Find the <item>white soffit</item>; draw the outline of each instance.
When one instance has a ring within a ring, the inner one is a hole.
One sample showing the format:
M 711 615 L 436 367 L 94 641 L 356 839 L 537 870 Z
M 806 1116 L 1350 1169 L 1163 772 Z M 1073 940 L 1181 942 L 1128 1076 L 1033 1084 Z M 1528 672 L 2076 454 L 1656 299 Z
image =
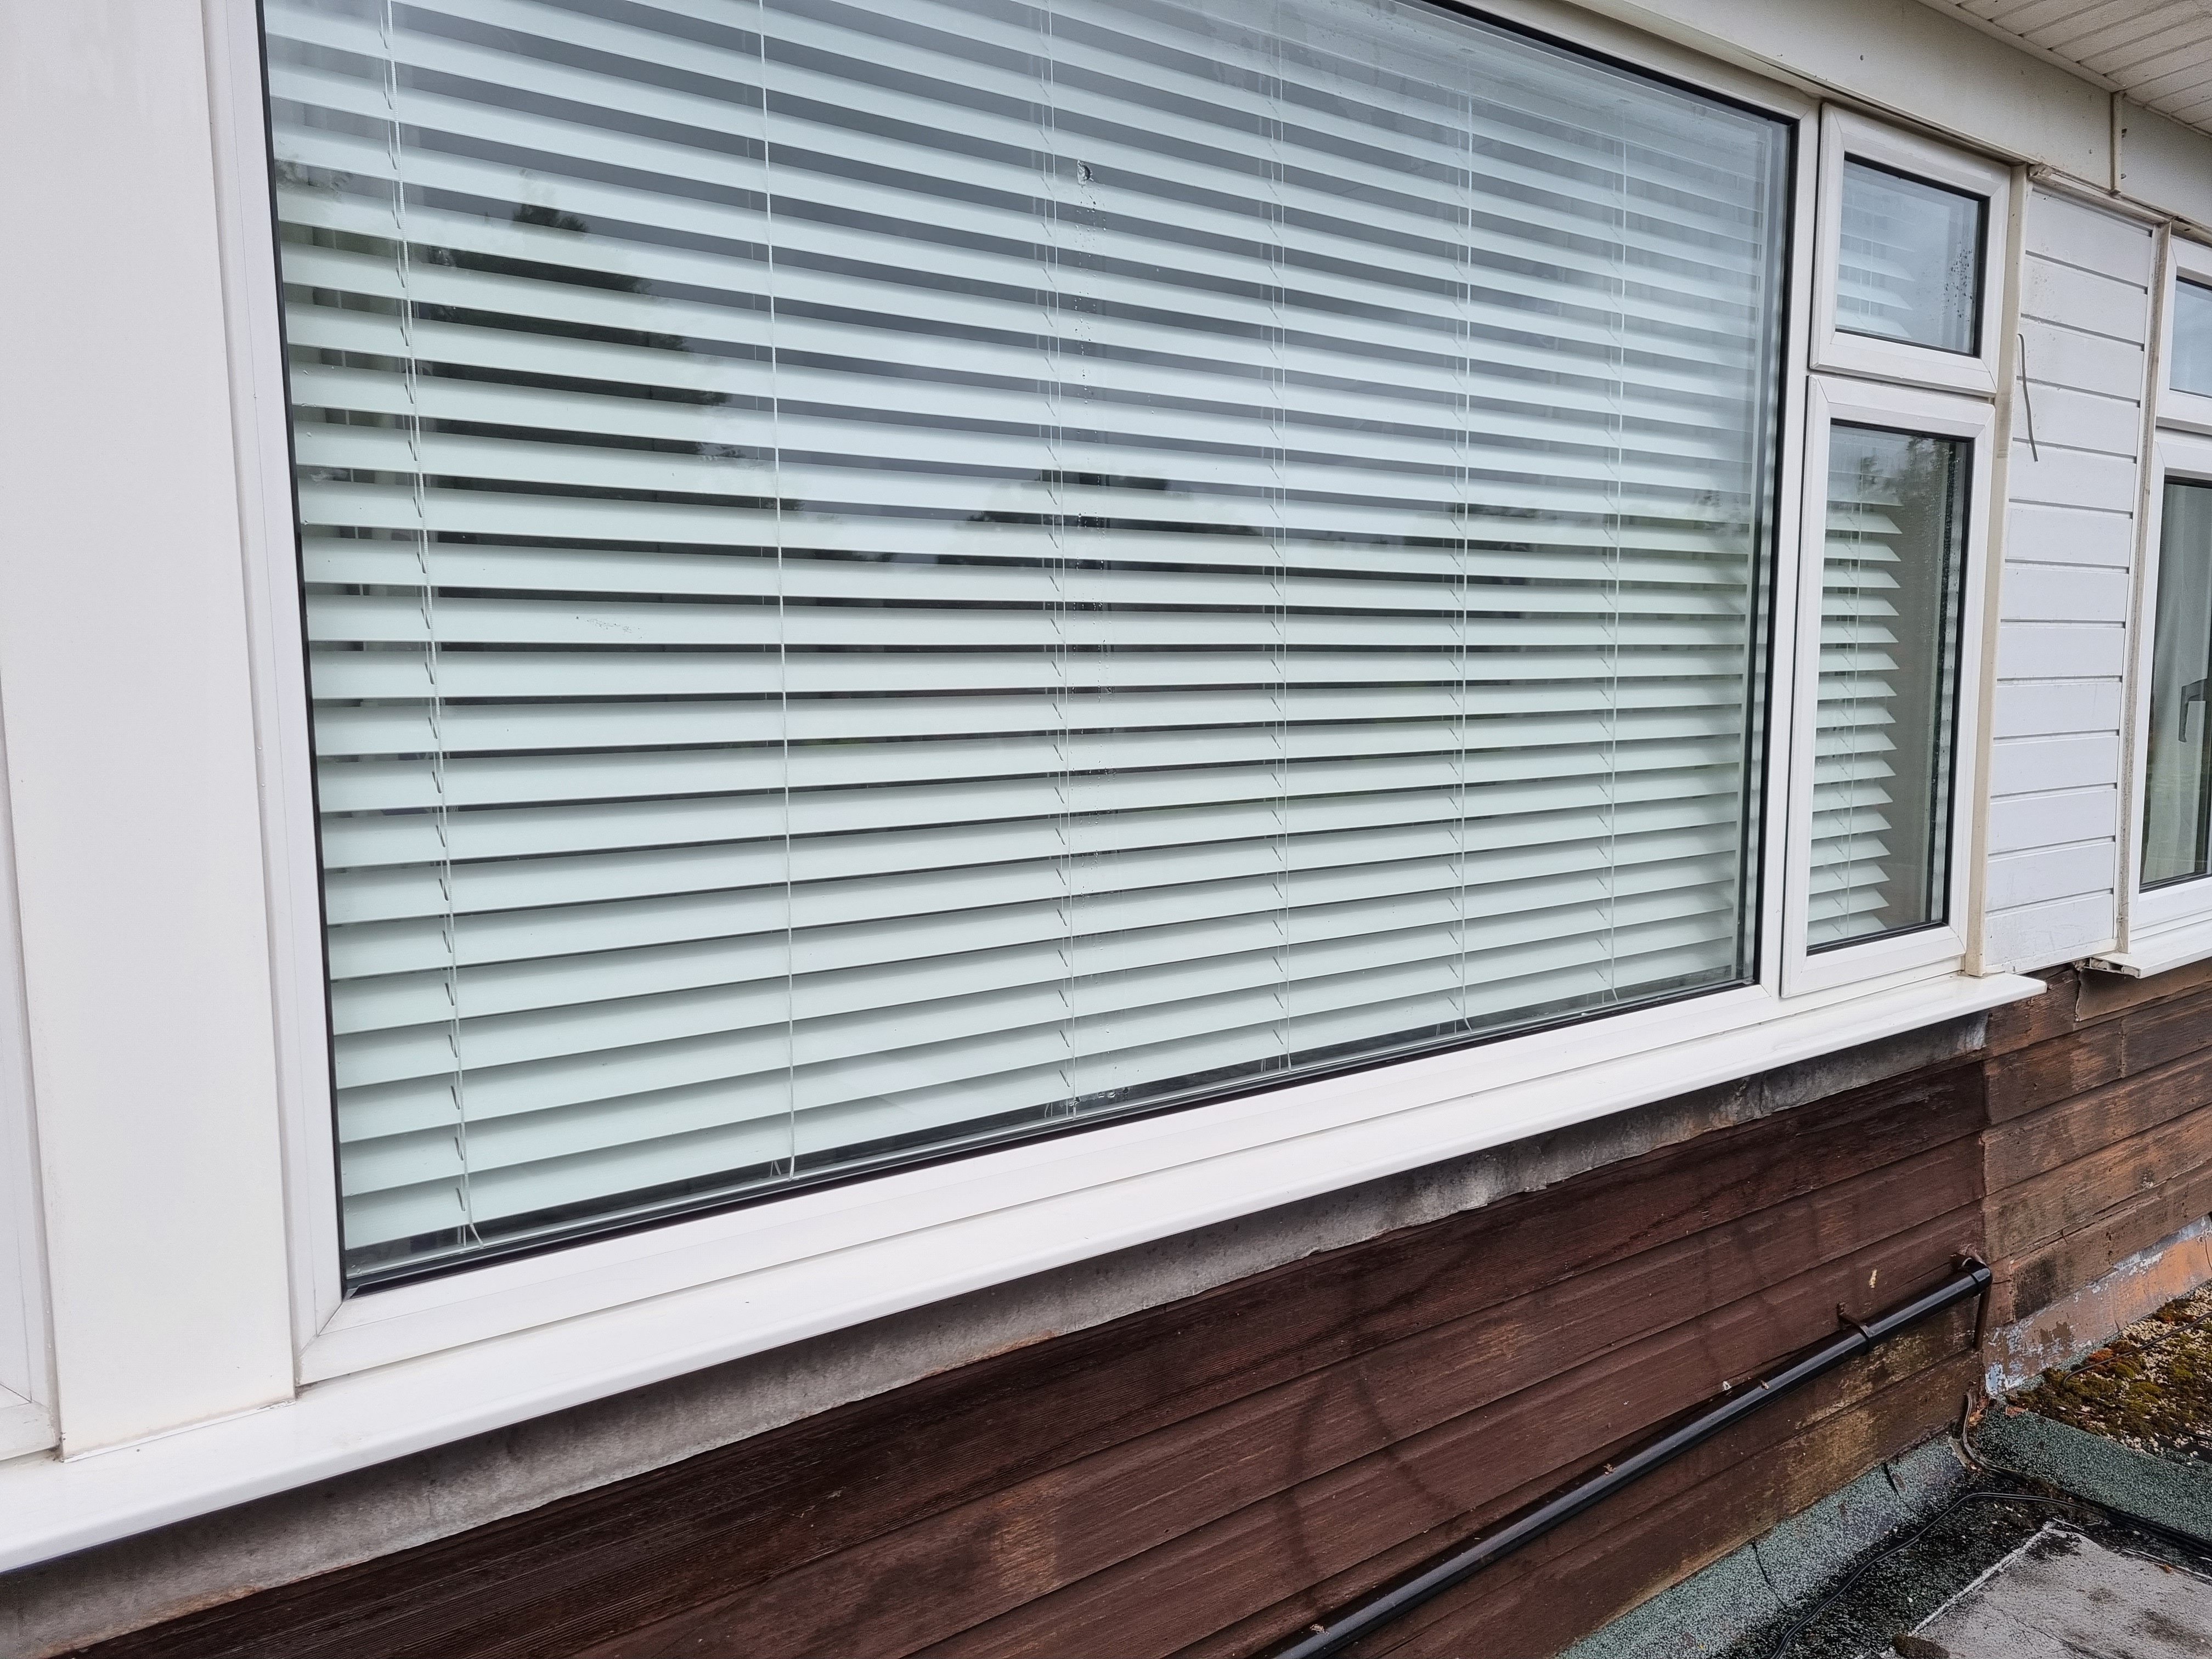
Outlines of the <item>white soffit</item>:
M 1926 0 L 1926 3 L 2063 63 L 2107 88 L 2189 125 L 2212 131 L 2212 0 Z

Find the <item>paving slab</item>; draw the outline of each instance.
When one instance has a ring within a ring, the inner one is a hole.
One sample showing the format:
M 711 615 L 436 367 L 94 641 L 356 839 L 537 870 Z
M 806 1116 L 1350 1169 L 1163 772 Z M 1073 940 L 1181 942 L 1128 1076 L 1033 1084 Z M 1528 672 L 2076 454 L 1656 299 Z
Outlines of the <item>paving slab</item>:
M 1911 1634 L 1893 1643 L 1892 1651 L 1917 1659 L 2212 1659 L 2212 1582 L 2176 1566 L 2114 1550 L 2064 1523 L 2051 1522 Z

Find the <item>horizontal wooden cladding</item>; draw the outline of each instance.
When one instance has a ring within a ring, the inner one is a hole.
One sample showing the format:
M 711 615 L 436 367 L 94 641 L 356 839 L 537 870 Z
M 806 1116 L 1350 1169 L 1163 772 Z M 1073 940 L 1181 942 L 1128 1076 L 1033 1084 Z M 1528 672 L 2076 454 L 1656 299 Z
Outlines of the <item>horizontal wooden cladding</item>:
M 1897 1450 L 1919 1443 L 1957 1418 L 1962 1398 L 1978 1383 L 1978 1364 L 1972 1348 L 1973 1310 L 1968 1307 L 1925 1331 L 1899 1340 L 1893 1352 L 1741 1426 L 1578 1519 L 1492 1572 L 1468 1593 L 1443 1598 L 1360 1648 L 1358 1659 L 1446 1659 L 1551 1654 L 1819 1500 Z
M 1441 1628 L 1462 1653 L 1504 1656 L 1549 1653 L 1847 1482 L 1870 1464 L 1869 1446 L 1910 1447 L 1956 1413 L 1961 1394 L 1975 1382 L 1970 1310 L 1900 1337 L 1864 1364 L 1826 1376 L 1735 1427 L 1514 1555 L 1394 1629 L 1375 1633 L 1358 1650 L 1371 1656 Z M 1404 1577 L 1465 1539 L 1465 1523 L 1455 1519 L 1345 1572 L 1333 1575 L 1180 1651 L 1174 1659 L 1243 1659 Z M 1600 1462 L 1624 1448 L 1599 1448 Z M 1546 1495 L 1532 1486 L 1527 1501 Z
M 2033 1113 L 1994 1126 L 1987 1136 L 1986 1182 L 1992 1193 L 2014 1188 L 2050 1176 L 2081 1172 L 2077 1165 L 2117 1155 L 2133 1139 L 2212 1104 L 2212 1049 L 2206 1049 L 2078 1093 Z M 2019 1237 L 2034 1238 L 2033 1218 L 2025 1212 L 2008 1218 L 2004 1249 Z
M 1998 1277 L 1992 1316 L 2003 1322 L 2029 1316 L 2212 1210 L 2212 965 L 2144 980 L 2056 973 L 2051 994 L 1993 1021 L 1986 1089 L 1990 1125 L 1984 1134 L 1986 1231 Z
M 1791 1491 L 1804 1486 L 1808 1496 L 1773 1515 L 1779 1521 L 1860 1472 L 1869 1428 L 1849 1422 L 1850 1414 L 1879 1397 L 1895 1405 L 1911 1399 L 1916 1431 L 1956 1413 L 1960 1391 L 1972 1382 L 1970 1310 L 1963 1319 L 1936 1322 L 1902 1337 L 1863 1364 L 1832 1374 L 1748 1419 L 1493 1568 L 1401 1629 L 1413 1630 L 1441 1621 L 1457 1630 L 1474 1626 L 1510 1632 L 1522 1626 L 1578 1628 L 1553 1644 L 1561 1646 L 1612 1613 L 1591 1602 L 1601 1585 L 1620 1612 L 1742 1540 L 1733 1527 L 1751 1497 L 1734 1478 L 1740 1470 L 1782 1453 Z M 1232 1659 L 1260 1650 L 1404 1577 L 1466 1539 L 1467 1522 L 1455 1517 L 1346 1571 L 1328 1576 L 1179 1651 L 1175 1659 Z M 1717 1505 L 1725 1540 L 1692 1561 L 1674 1551 L 1675 1536 L 1650 1534 L 1648 1519 L 1693 1492 L 1698 1503 Z M 1565 1621 L 1532 1602 L 1565 1569 L 1575 1577 Z M 1468 1651 L 1501 1655 L 1522 1651 L 1511 1637 L 1468 1642 Z M 1809 1455 L 1809 1436 L 1856 1465 L 1838 1480 L 1836 1459 Z M 1399 1634 L 1380 1632 L 1362 1645 L 1361 1653 L 1388 1652 Z M 1512 1494 L 1509 1509 L 1547 1496 L 1549 1488 L 1532 1484 Z M 1614 1455 L 1641 1437 L 1628 1437 L 1621 1444 L 1595 1449 L 1593 1463 Z M 1917 1431 L 1900 1445 L 1924 1437 Z
M 1612 1456 L 1662 1423 L 1832 1329 L 1838 1303 L 1863 1313 L 1939 1278 L 1959 1250 L 1984 1248 L 1999 1267 L 1998 1318 L 2033 1312 L 2212 1208 L 2212 971 L 2127 983 L 2057 973 L 2050 995 L 1995 1013 L 1981 1054 L 1707 1135 L 1493 1206 L 1308 1259 L 1198 1297 L 983 1362 L 470 1534 L 105 1644 L 105 1658 L 665 1659 L 675 1655 L 1001 1656 L 1102 1653 L 1231 1659 L 1262 1653 Z M 1934 1430 L 1979 1375 L 1965 1310 L 1753 1418 L 1369 1642 L 1364 1656 L 1549 1653 Z
M 1621 1443 L 1833 1328 L 1837 1303 L 1871 1310 L 1936 1278 L 1980 1236 L 1980 1067 L 1967 1061 L 1908 1076 L 1700 1138 L 1512 1200 L 1295 1263 L 1193 1299 L 991 1359 L 489 1528 L 104 1644 L 106 1659 L 440 1656 L 1042 1654 L 1256 1650 L 1299 1626 L 1266 1622 L 1321 1584 L 1373 1582 L 1578 1472 Z
M 925 1650 L 947 1659 L 1006 1659 L 1029 1654 L 1174 1651 L 1212 1620 L 1224 1624 L 1417 1537 L 1484 1524 L 1516 1510 L 1568 1475 L 1581 1475 L 1663 1419 L 1717 1393 L 1719 1380 L 1741 1378 L 1806 1337 L 1833 1331 L 1836 1305 L 1877 1274 L 1922 1284 L 1945 1267 L 1972 1215 L 1958 1211 L 1764 1293 L 1674 1327 L 1497 1402 L 1392 1441 L 1364 1458 L 1328 1471 L 1175 1539 L 1172 1547 L 1133 1558 Z M 602 1651 L 635 1659 L 685 1650 L 625 1645 Z M 881 1651 L 860 1639 L 841 1649 L 833 1638 L 829 1651 Z M 1379 1418 L 1391 1402 L 1378 1395 L 1362 1401 Z M 1079 1529 L 1085 1517 L 1069 1513 L 1063 1527 Z

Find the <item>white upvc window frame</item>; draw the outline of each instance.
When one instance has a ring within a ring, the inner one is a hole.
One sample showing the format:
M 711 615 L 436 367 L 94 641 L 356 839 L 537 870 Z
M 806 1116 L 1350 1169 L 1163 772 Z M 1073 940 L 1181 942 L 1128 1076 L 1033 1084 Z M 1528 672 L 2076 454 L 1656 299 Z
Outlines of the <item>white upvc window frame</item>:
M 43 1449 L 55 1443 L 58 1430 L 52 1408 L 52 1371 L 49 1350 L 36 1137 L 20 952 L 4 738 L 0 737 L 0 1460 Z
M 1811 361 L 1815 370 L 1992 397 L 1997 389 L 2003 310 L 2005 231 L 2012 210 L 2013 178 L 2010 169 L 1885 125 L 1831 105 L 1821 111 Z M 1986 200 L 1982 240 L 1978 352 L 1972 356 L 1843 331 L 1835 323 L 1840 270 L 1842 173 L 1846 159 L 1856 159 Z
M 2212 485 L 2212 434 L 2160 429 L 2153 440 L 2150 465 L 2146 469 L 2136 604 L 2126 706 L 2129 753 L 2127 810 L 2121 834 L 2122 902 L 2118 949 L 2094 964 L 2138 976 L 2212 956 L 2212 872 L 2145 890 L 2142 885 L 2142 834 L 2147 810 L 2148 725 L 2158 584 L 2160 578 L 2164 498 L 2168 480 Z
M 1790 878 L 1799 841 L 1779 811 L 1794 750 L 1812 304 L 1793 301 L 1778 368 L 1773 585 L 1754 982 L 1537 1033 L 1044 1139 L 347 1296 L 342 1291 L 317 849 L 267 156 L 255 0 L 204 0 L 243 547 L 269 933 L 296 1395 L 241 1396 L 236 1415 L 82 1457 L 24 1462 L 0 1474 L 0 1570 L 1030 1274 L 2008 1003 L 2041 992 L 2040 982 L 2008 975 L 1972 977 L 1952 956 L 1890 964 L 1866 957 L 1820 988 L 1790 980 Z M 1816 294 L 1817 189 L 1832 171 L 1820 106 L 1804 95 L 1637 31 L 1537 0 L 1493 0 L 1501 19 L 1797 124 L 1787 293 Z M 2000 247 L 2009 194 L 1992 201 L 1988 258 Z M 1972 740 L 1961 737 L 1959 790 L 1971 788 Z M 210 1304 L 230 1289 L 213 1281 L 178 1291 Z
M 1809 380 L 1806 405 L 1802 525 L 1786 836 L 1790 852 L 1786 900 L 1788 951 L 1782 979 L 1785 995 L 1796 996 L 1900 973 L 1957 971 L 1965 962 L 1974 880 L 1972 854 L 1977 814 L 1972 760 L 1983 744 L 1978 663 L 1988 582 L 1996 412 L 1992 404 L 1954 393 L 1816 374 Z M 1967 535 L 1960 598 L 1960 631 L 1945 920 L 1941 923 L 1810 952 L 1807 947 L 1825 533 L 1825 508 L 1831 428 L 1839 422 L 1969 441 Z
M 256 55 L 232 70 L 256 99 L 229 100 L 241 214 L 264 222 L 240 227 L 233 333 L 242 339 L 234 376 L 253 390 L 262 513 L 248 533 L 261 544 L 250 589 L 263 626 L 256 672 L 279 754 L 266 805 L 287 1092 L 300 1382 L 311 1385 L 515 1336 L 550 1323 L 605 1316 L 653 1298 L 701 1295 L 727 1305 L 714 1353 L 747 1352 L 1506 1140 L 1554 1126 L 1564 1080 L 1583 1078 L 1579 1118 L 1637 1103 L 1590 1083 L 1589 1067 L 1638 1063 L 1654 1078 L 1669 1074 L 1666 1055 L 1731 1041 L 1960 973 L 1966 888 L 1959 884 L 1940 943 L 1919 938 L 1822 954 L 1818 969 L 1803 967 L 1802 925 L 1788 903 L 1803 836 L 1771 819 L 1760 849 L 1756 982 L 1444 1054 L 992 1151 L 347 1295 L 340 1278 L 319 889 L 289 478 L 289 430 L 276 323 L 281 311 L 265 200 L 267 161 L 258 88 L 258 27 L 238 27 Z M 1795 306 L 1784 321 L 1771 616 L 1775 665 L 1768 693 L 1767 798 L 1795 769 L 1799 695 L 1793 688 L 1802 595 L 1809 308 Z M 1635 36 L 1645 67 L 1798 123 L 1788 293 L 1816 292 L 1815 193 L 1836 173 L 1834 133 L 1860 127 L 1790 94 L 1685 54 L 1676 62 Z M 2004 171 L 1920 144 L 1941 177 L 2010 181 Z M 783 1279 L 806 1285 L 797 1324 L 768 1310 Z M 1988 442 L 1976 444 L 1977 523 L 1986 524 Z M 1622 56 L 1618 34 L 1593 27 L 1570 42 Z M 981 1267 L 954 1237 L 1002 1235 Z M 1995 196 L 1986 240 L 1998 246 L 2009 197 Z M 1895 387 L 1867 387 L 1884 408 L 1919 407 Z M 1979 639 L 1979 559 L 1966 641 Z M 1906 1014 L 1898 1003 L 1899 1030 L 1939 1016 Z M 880 1250 L 884 1264 L 860 1274 L 854 1262 Z M 1954 884 L 1970 877 L 1960 840 Z M 1541 31 L 1559 39 L 1560 19 L 1541 16 Z M 248 15 L 250 0 L 219 0 Z
M 312 799 L 286 407 L 258 55 L 252 0 L 215 0 L 233 15 L 226 133 L 236 219 L 231 298 L 234 378 L 253 410 L 242 473 L 255 479 L 249 597 L 258 623 L 255 672 L 271 738 L 264 807 L 282 1045 L 300 1382 L 312 1385 L 508 1340 L 551 1323 L 611 1316 L 653 1298 L 702 1296 L 729 1310 L 708 1318 L 718 1357 L 750 1352 L 1072 1261 L 1503 1142 L 1556 1125 L 1565 1079 L 1580 1078 L 1573 1117 L 1595 1116 L 1638 1103 L 1591 1083 L 1590 1066 L 1633 1066 L 1654 1079 L 1671 1074 L 1665 1058 L 1750 1040 L 1771 1024 L 1821 1023 L 1821 1008 L 1953 972 L 1955 961 L 1891 974 L 1871 963 L 1808 1004 L 1784 1002 L 1789 836 L 1769 829 L 1760 848 L 1756 982 L 1455 1051 L 993 1151 L 347 1295 L 340 1276 L 316 823 Z M 1784 325 L 1771 617 L 1776 667 L 1768 692 L 1766 789 L 1774 796 L 1796 636 L 1807 353 L 1806 307 L 1793 305 Z M 1819 107 L 1791 93 L 1623 33 L 1592 26 L 1570 40 L 1620 58 L 1627 40 L 1644 67 L 1797 124 L 1786 293 L 1809 292 Z M 1907 998 L 1895 1006 L 1900 1029 L 1927 1022 Z M 807 1286 L 793 1308 L 775 1312 L 784 1282 Z M 961 1239 L 999 1238 L 981 1262 Z M 1562 37 L 1559 17 L 1530 17 L 1545 33 Z
M 2161 290 L 2154 395 L 2160 425 L 2187 432 L 2212 434 L 2212 396 L 2177 390 L 2172 384 L 2172 337 L 2178 307 L 2177 284 L 2186 280 L 2212 290 L 2212 246 L 2170 233 L 2166 238 L 2166 254 L 2160 274 Z

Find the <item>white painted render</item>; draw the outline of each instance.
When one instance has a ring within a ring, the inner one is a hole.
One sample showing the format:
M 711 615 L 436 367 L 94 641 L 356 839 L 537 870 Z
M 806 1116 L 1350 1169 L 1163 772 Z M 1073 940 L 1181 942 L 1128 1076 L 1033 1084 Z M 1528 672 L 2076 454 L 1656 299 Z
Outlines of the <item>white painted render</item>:
M 0 496 L 8 501 L 7 549 L 0 565 L 0 690 L 42 1195 L 47 1294 L 62 1443 L 73 1451 L 116 1443 L 289 1397 L 292 1378 L 262 853 L 203 39 L 199 8 L 179 0 L 0 7 L 0 199 L 8 205 L 9 257 L 0 262 L 0 351 L 9 392 L 0 410 Z

